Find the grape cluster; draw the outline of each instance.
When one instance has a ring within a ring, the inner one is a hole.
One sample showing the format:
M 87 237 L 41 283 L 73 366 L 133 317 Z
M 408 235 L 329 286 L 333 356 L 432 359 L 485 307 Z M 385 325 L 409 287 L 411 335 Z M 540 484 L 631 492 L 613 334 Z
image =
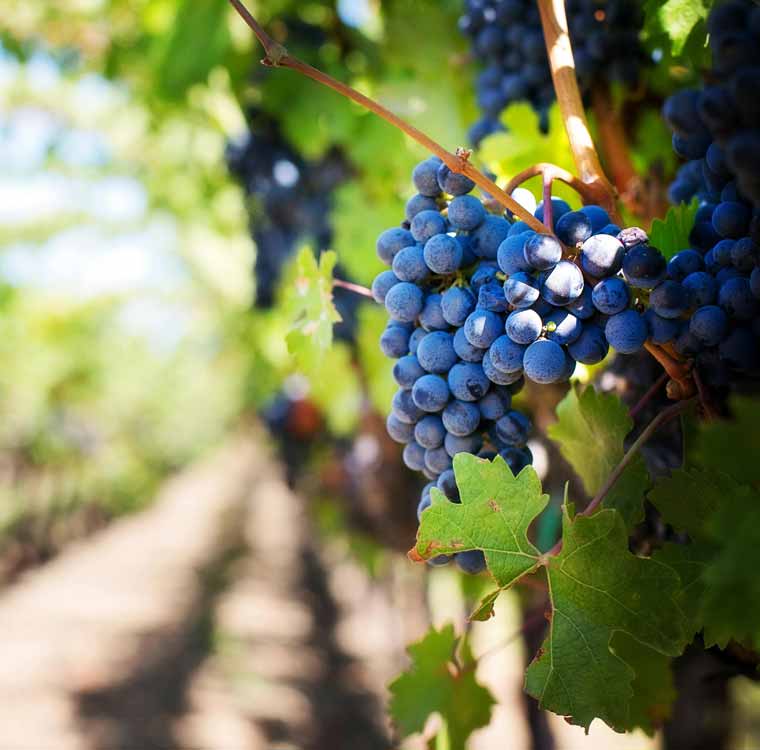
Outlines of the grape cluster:
M 418 514 L 430 504 L 430 488 L 436 484 L 452 502 L 459 501 L 451 461 L 459 451 L 489 457 L 500 453 L 515 474 L 533 460 L 526 444 L 530 428 L 529 419 L 511 407 L 512 397 L 526 378 L 540 384 L 568 381 L 578 363 L 595 364 L 606 358 L 610 345 L 623 354 L 638 352 L 650 336 L 650 324 L 659 325 L 660 315 L 640 313 L 641 297 L 665 281 L 666 263 L 661 253 L 647 244 L 647 235 L 637 228 L 620 230 L 600 206 L 587 206 L 575 212 L 561 199 L 552 198 L 556 235 L 534 232 L 523 222 L 488 213 L 471 191 L 475 183 L 450 169 L 434 156 L 415 167 L 412 178 L 418 193 L 407 202 L 405 223 L 382 233 L 377 242 L 378 255 L 391 268 L 378 274 L 371 287 L 375 301 L 385 304 L 390 320 L 379 341 L 384 354 L 397 360 L 392 371 L 398 387 L 386 425 L 391 438 L 405 445 L 403 456 L 407 467 L 423 472 L 430 482 L 422 493 Z M 665 295 L 656 307 L 666 325 L 685 312 Z M 483 558 L 470 553 L 458 562 L 461 568 L 476 570 Z M 534 216 L 543 221 L 543 204 L 538 204 Z
M 731 202 L 748 202 L 760 207 L 760 107 L 756 94 L 760 81 L 760 68 L 757 61 L 757 52 L 760 47 L 760 7 L 749 0 L 731 0 L 712 11 L 708 19 L 708 27 L 713 67 L 709 74 L 710 84 L 702 88 L 679 91 L 665 102 L 664 117 L 673 131 L 673 146 L 677 154 L 688 161 L 681 169 L 670 191 L 670 198 L 675 204 L 695 196 L 712 203 Z
M 471 40 L 473 52 L 483 67 L 476 84 L 477 100 L 483 116 L 470 129 L 470 139 L 476 146 L 485 136 L 503 129 L 499 122 L 499 115 L 510 103 L 522 100 L 530 102 L 539 114 L 541 130 L 548 130 L 548 110 L 555 98 L 538 9 L 534 0 L 465 0 L 465 14 L 460 18 L 460 28 Z M 587 93 L 599 82 L 617 81 L 629 86 L 637 85 L 640 67 L 647 61 L 638 37 L 643 18 L 641 4 L 635 0 L 570 0 L 567 5 L 569 29 L 573 45 L 579 83 L 583 92 Z

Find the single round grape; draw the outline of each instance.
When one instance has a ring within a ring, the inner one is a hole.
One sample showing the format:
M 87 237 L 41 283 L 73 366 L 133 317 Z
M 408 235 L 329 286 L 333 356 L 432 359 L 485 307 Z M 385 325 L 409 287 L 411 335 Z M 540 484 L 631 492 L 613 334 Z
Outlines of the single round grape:
M 399 280 L 418 284 L 428 278 L 430 274 L 430 270 L 427 265 L 424 257 L 422 245 L 412 245 L 401 250 L 396 254 L 393 260 L 392 265 L 393 272 Z
M 595 278 L 602 278 L 615 275 L 622 267 L 625 249 L 621 242 L 616 237 L 606 234 L 599 234 L 591 237 L 584 242 L 581 248 L 580 261 L 583 271 Z
M 404 447 L 402 455 L 404 464 L 410 469 L 414 471 L 421 471 L 425 466 L 425 449 L 413 440 Z
M 444 374 L 457 362 L 458 358 L 453 346 L 453 337 L 450 333 L 442 331 L 433 331 L 419 343 L 416 357 L 420 366 L 426 371 L 431 373 Z
M 469 343 L 476 347 L 487 349 L 502 332 L 503 328 L 502 318 L 496 313 L 486 310 L 477 309 L 469 315 L 465 322 L 463 330 Z
M 499 386 L 510 386 L 518 382 L 522 379 L 522 370 L 509 373 L 501 371 L 494 366 L 491 360 L 490 351 L 486 351 L 482 360 L 481 364 L 486 375 L 490 382 Z
M 702 270 L 704 266 L 704 262 L 702 256 L 696 251 L 692 249 L 687 249 L 677 253 L 668 261 L 667 268 L 668 275 L 675 281 L 682 282 L 688 275 Z
M 462 436 L 468 435 L 476 430 L 480 422 L 480 411 L 477 405 L 469 401 L 453 400 L 444 409 L 442 415 L 443 424 L 446 430 L 453 435 Z
M 469 195 L 461 195 L 452 199 L 448 207 L 448 218 L 450 225 L 456 229 L 467 231 L 471 231 L 477 228 L 484 220 L 486 216 L 486 211 L 482 204 L 475 196 Z
M 423 412 L 419 409 L 414 400 L 412 394 L 409 390 L 401 389 L 394 394 L 391 406 L 392 412 L 398 420 L 406 424 L 415 424 L 423 416 Z
M 507 413 L 511 406 L 511 394 L 507 388 L 495 386 L 491 388 L 487 394 L 478 401 L 478 407 L 482 419 L 492 421 L 496 421 Z
M 444 408 L 450 397 L 450 391 L 446 381 L 440 376 L 431 374 L 427 374 L 418 379 L 413 386 L 411 393 L 414 404 L 421 410 L 425 412 L 439 412 Z
M 582 320 L 586 320 L 591 318 L 596 313 L 596 309 L 593 304 L 592 289 L 589 285 L 585 284 L 581 295 L 564 307 L 566 310 Z
M 649 301 L 651 306 L 659 316 L 666 318 L 678 318 L 689 308 L 689 292 L 681 283 L 671 280 L 665 280 L 651 292 Z
M 414 436 L 414 425 L 403 422 L 394 414 L 390 413 L 386 420 L 386 427 L 388 435 L 396 442 L 403 444 L 410 442 Z
M 565 308 L 554 309 L 552 313 L 544 318 L 544 324 L 547 331 L 547 339 L 563 346 L 569 345 L 579 338 L 583 329 L 583 324 L 579 319 Z
M 515 410 L 511 410 L 504 416 L 495 423 L 495 433 L 499 441 L 505 446 L 522 447 L 527 442 L 528 436 L 532 428 L 531 420 L 525 415 Z
M 749 273 L 755 268 L 760 260 L 760 247 L 749 237 L 742 237 L 735 242 L 731 251 L 731 262 L 736 269 L 742 272 Z
M 522 187 L 517 187 L 511 192 L 511 197 L 527 211 L 532 214 L 537 210 L 537 205 L 535 196 L 529 189 Z
M 625 354 L 631 354 L 637 352 L 643 347 L 648 335 L 648 330 L 646 322 L 639 313 L 634 310 L 626 310 L 609 318 L 605 327 L 605 335 L 610 345 L 619 352 Z
M 390 266 L 395 255 L 403 248 L 414 244 L 414 238 L 409 231 L 400 227 L 395 227 L 384 231 L 378 238 L 376 247 L 378 256 L 385 264 Z
M 389 289 L 386 295 L 385 300 L 386 309 L 392 319 L 403 322 L 411 322 L 415 320 L 421 312 L 423 307 L 423 294 L 421 289 L 417 286 L 408 282 L 400 282 Z
M 442 162 L 437 156 L 432 156 L 427 159 L 417 164 L 413 170 L 412 177 L 415 187 L 421 195 L 432 197 L 437 197 L 441 191 L 437 178 L 437 172 Z
M 639 244 L 627 251 L 623 261 L 623 273 L 626 279 L 631 286 L 644 289 L 654 289 L 664 276 L 666 271 L 666 260 L 658 250 L 646 244 Z
M 425 297 L 422 309 L 419 314 L 419 322 L 422 327 L 429 331 L 448 329 L 448 324 L 443 316 L 441 304 L 441 295 L 437 293 L 429 294 Z
M 472 250 L 475 256 L 491 260 L 496 260 L 499 246 L 507 237 L 510 226 L 508 222 L 502 217 L 488 214 L 474 232 L 470 235 L 472 239 Z
M 513 311 L 507 318 L 505 328 L 508 337 L 517 344 L 527 345 L 538 339 L 541 334 L 543 327 L 543 323 L 541 317 L 532 309 Z
M 525 259 L 529 266 L 537 270 L 548 270 L 554 267 L 562 259 L 562 247 L 559 241 L 553 235 L 543 234 L 533 234 L 526 242 L 523 250 Z
M 410 330 L 404 325 L 391 321 L 384 331 L 380 338 L 380 347 L 385 356 L 392 358 L 398 358 L 404 356 L 409 350 Z
M 385 297 L 392 286 L 399 283 L 400 279 L 390 270 L 385 270 L 376 276 L 372 283 L 371 292 L 374 300 L 379 304 L 384 304 Z
M 455 554 L 454 559 L 455 563 L 463 572 L 471 575 L 475 575 L 483 572 L 486 568 L 486 563 L 484 553 L 480 550 L 469 550 Z
M 436 210 L 424 210 L 417 214 L 411 222 L 411 233 L 415 241 L 424 244 L 428 240 L 435 235 L 445 233 L 447 228 L 445 218 Z M 407 244 L 414 244 L 413 242 Z
M 499 456 L 504 459 L 513 475 L 519 474 L 524 468 L 532 463 L 532 455 L 529 449 L 525 446 L 519 448 L 511 446 L 509 446 L 499 451 Z
M 454 237 L 444 234 L 436 234 L 425 243 L 423 252 L 425 265 L 435 274 L 449 274 L 454 272 L 460 267 L 463 253 L 461 244 Z
M 423 329 L 424 328 L 419 327 L 414 329 L 409 337 L 408 347 L 411 354 L 416 354 L 419 342 L 429 333 Z
M 583 275 L 578 267 L 570 261 L 562 260 L 555 267 L 545 278 L 541 290 L 542 296 L 551 304 L 557 306 L 563 306 L 570 303 L 581 295 L 584 287 Z
M 412 354 L 408 354 L 398 359 L 393 368 L 393 376 L 398 385 L 402 388 L 407 389 L 411 389 L 415 381 L 425 373 L 416 356 Z
M 726 201 L 718 204 L 715 209 L 712 216 L 712 226 L 717 233 L 721 236 L 735 239 L 746 235 L 751 217 L 751 210 L 746 204 L 736 201 Z
M 670 319 L 659 316 L 652 308 L 646 310 L 643 316 L 647 324 L 651 341 L 656 344 L 662 344 L 667 343 L 675 339 L 681 331 L 682 323 L 679 319 Z
M 454 336 L 453 344 L 456 352 L 460 359 L 469 362 L 479 362 L 483 359 L 486 349 L 473 346 L 466 338 L 464 328 L 458 328 Z
M 757 311 L 757 301 L 753 295 L 750 286 L 750 281 L 745 277 L 733 277 L 724 282 L 718 292 L 718 304 L 733 318 L 739 320 L 751 320 Z
M 585 325 L 581 334 L 577 340 L 568 346 L 568 352 L 576 361 L 586 365 L 592 365 L 601 362 L 607 355 L 609 349 L 609 345 L 603 330 L 596 324 L 590 323 Z
M 627 250 L 642 244 L 647 244 L 649 240 L 648 234 L 640 227 L 629 227 L 621 230 L 617 237 Z
M 610 222 L 609 214 L 600 206 L 594 204 L 585 206 L 580 209 L 580 213 L 584 214 L 588 218 L 591 223 L 593 232 L 598 232 Z
M 534 342 L 526 349 L 524 359 L 524 368 L 525 376 L 534 382 L 545 384 L 556 382 L 562 378 L 566 366 L 564 349 L 556 342 L 543 339 Z
M 438 184 L 441 190 L 447 194 L 456 196 L 468 193 L 475 187 L 475 183 L 467 176 L 459 173 L 452 172 L 446 164 L 442 163 L 438 166 L 437 177 Z
M 594 306 L 602 313 L 606 315 L 613 315 L 621 312 L 628 307 L 630 299 L 629 290 L 627 284 L 621 279 L 617 277 L 612 277 L 604 279 L 595 285 L 592 292 L 592 298 Z
M 709 347 L 717 346 L 725 337 L 728 325 L 728 318 L 725 312 L 718 306 L 712 305 L 697 309 L 693 314 L 689 323 L 689 332 L 703 345 Z
M 502 335 L 494 341 L 489 350 L 489 358 L 493 366 L 500 371 L 507 373 L 511 373 L 520 372 L 523 367 L 523 358 L 526 346 L 515 342 L 508 335 Z
M 732 261 L 731 252 L 736 241 L 729 239 L 724 239 L 715 244 L 715 246 L 711 249 L 713 261 L 719 266 L 723 267 L 731 265 Z
M 411 222 L 416 215 L 423 211 L 427 210 L 438 211 L 437 203 L 434 198 L 425 196 L 420 194 L 416 194 L 409 199 L 405 206 L 405 217 L 407 221 Z
M 578 247 L 592 235 L 593 229 L 590 219 L 583 213 L 579 211 L 571 211 L 563 215 L 555 224 L 555 231 L 557 236 L 562 243 L 571 247 Z
M 488 310 L 493 312 L 502 313 L 508 311 L 508 303 L 504 293 L 504 289 L 501 283 L 497 281 L 493 281 L 481 286 L 478 293 L 477 307 L 481 309 Z
M 498 266 L 490 261 L 480 261 L 477 266 L 470 279 L 470 286 L 474 294 L 477 294 L 482 286 L 497 280 Z
M 444 448 L 448 455 L 452 458 L 459 453 L 463 453 L 476 454 L 482 448 L 483 442 L 482 436 L 476 432 L 466 436 L 457 436 L 447 432 L 444 442 Z
M 456 399 L 467 401 L 477 401 L 488 391 L 489 381 L 480 364 L 464 362 L 459 362 L 452 367 L 448 374 L 448 383 L 450 391 Z
M 425 450 L 424 455 L 424 467 L 428 469 L 431 473 L 437 476 L 443 472 L 452 468 L 451 456 L 447 452 L 444 446 L 436 448 Z
M 440 447 L 443 443 L 446 433 L 446 429 L 440 416 L 433 414 L 428 414 L 420 419 L 414 427 L 414 440 L 425 449 L 430 449 Z
M 509 276 L 519 272 L 530 272 L 531 268 L 525 258 L 524 251 L 525 245 L 528 239 L 536 234 L 533 232 L 522 232 L 524 233 L 509 237 L 500 244 L 497 253 L 497 261 L 500 270 Z
M 463 325 L 470 313 L 474 311 L 476 305 L 476 301 L 475 297 L 469 288 L 456 286 L 452 286 L 441 295 L 441 310 L 445 321 L 450 325 L 459 327 Z
M 540 292 L 538 282 L 529 274 L 525 272 L 517 272 L 509 277 L 504 283 L 503 290 L 507 301 L 513 306 L 517 308 L 525 308 L 529 307 L 536 302 L 539 297 Z
M 683 280 L 682 285 L 686 289 L 689 300 L 689 307 L 693 308 L 700 307 L 711 304 L 717 299 L 718 285 L 713 276 L 706 272 L 702 271 L 698 271 L 690 274 Z

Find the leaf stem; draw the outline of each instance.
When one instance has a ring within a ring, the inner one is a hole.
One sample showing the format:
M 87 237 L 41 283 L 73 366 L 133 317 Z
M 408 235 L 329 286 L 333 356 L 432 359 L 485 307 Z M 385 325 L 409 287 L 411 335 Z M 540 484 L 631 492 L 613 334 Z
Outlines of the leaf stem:
M 669 376 L 667 372 L 662 372 L 657 379 L 640 399 L 629 411 L 629 415 L 631 419 L 634 419 L 645 407 L 668 380 Z
M 466 149 L 458 149 L 455 154 L 448 151 L 427 135 L 402 119 L 383 106 L 352 88 L 293 56 L 281 45 L 270 38 L 240 0 L 229 0 L 235 9 L 254 32 L 264 48 L 266 55 L 262 62 L 265 66 L 289 68 L 335 91 L 379 116 L 403 132 L 432 153 L 438 156 L 452 171 L 466 175 L 503 207 L 509 210 L 536 231 L 541 233 L 545 229 L 543 225 L 508 194 L 473 166 L 469 161 L 470 151 Z
M 680 401 L 668 407 L 655 416 L 652 420 L 631 445 L 617 465 L 610 474 L 604 484 L 581 513 L 576 516 L 590 516 L 602 503 L 607 495 L 643 445 L 647 442 L 660 427 L 691 407 L 698 402 L 697 396 L 686 400 Z M 562 549 L 562 539 L 560 539 L 549 552 L 541 557 L 546 558 L 557 555 Z
M 575 73 L 575 66 L 568 29 L 564 0 L 538 0 L 538 4 L 546 47 L 555 91 L 570 145 L 580 178 L 594 202 L 605 208 L 616 223 L 620 221 L 616 203 L 616 191 L 604 173 L 589 130 Z
M 333 286 L 342 288 L 368 298 L 373 298 L 371 290 L 364 286 L 337 278 L 333 278 Z

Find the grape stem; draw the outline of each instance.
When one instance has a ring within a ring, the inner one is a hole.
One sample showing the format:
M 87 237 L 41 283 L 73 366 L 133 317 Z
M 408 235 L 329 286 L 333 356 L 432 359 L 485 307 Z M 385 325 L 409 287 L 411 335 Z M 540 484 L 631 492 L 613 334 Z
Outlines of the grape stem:
M 629 411 L 629 416 L 632 420 L 640 413 L 668 380 L 669 376 L 667 372 L 663 372 L 634 406 Z
M 697 403 L 699 398 L 693 397 L 674 404 L 661 411 L 652 420 L 631 445 L 617 465 L 610 474 L 604 484 L 581 513 L 576 516 L 590 516 L 602 503 L 608 494 L 640 449 L 654 434 L 660 427 Z M 562 547 L 562 538 L 555 545 L 544 557 L 549 557 L 558 554 Z
M 545 227 L 516 201 L 472 165 L 469 160 L 470 153 L 468 149 L 460 148 L 454 153 L 449 152 L 427 135 L 402 119 L 383 106 L 352 88 L 293 56 L 284 47 L 269 36 L 240 0 L 228 0 L 245 22 L 253 31 L 264 48 L 265 56 L 260 62 L 267 67 L 284 67 L 295 71 L 323 85 L 328 87 L 372 112 L 403 132 L 439 158 L 454 172 L 466 175 L 503 207 L 507 209 L 538 233 L 544 231 Z
M 543 216 L 543 222 L 550 233 L 553 233 L 553 215 L 552 192 L 553 177 L 550 173 L 544 172 L 542 179 Z
M 642 181 L 635 169 L 631 160 L 625 131 L 618 112 L 613 105 L 608 86 L 598 86 L 592 93 L 592 107 L 603 153 L 621 200 L 629 211 L 637 215 L 642 215 Z
M 695 387 L 690 366 L 685 362 L 679 360 L 672 356 L 663 348 L 648 341 L 644 345 L 645 349 L 660 363 L 667 374 L 677 386 L 674 393 L 669 389 L 669 395 L 674 398 L 679 399 L 683 399 L 689 397 L 695 393 Z
M 615 223 L 620 223 L 616 202 L 616 191 L 604 173 L 590 133 L 575 73 L 575 64 L 568 29 L 564 0 L 537 0 L 556 97 L 560 108 L 567 135 L 579 175 L 591 202 L 598 204 L 606 209 Z
M 540 162 L 523 170 L 509 180 L 504 191 L 510 194 L 517 187 L 529 179 L 538 175 L 565 183 L 579 194 L 585 203 L 593 203 L 597 196 L 590 186 L 568 171 L 552 163 Z
M 333 287 L 339 287 L 355 293 L 365 297 L 368 297 L 374 299 L 371 290 L 364 286 L 351 282 L 336 278 L 333 278 Z

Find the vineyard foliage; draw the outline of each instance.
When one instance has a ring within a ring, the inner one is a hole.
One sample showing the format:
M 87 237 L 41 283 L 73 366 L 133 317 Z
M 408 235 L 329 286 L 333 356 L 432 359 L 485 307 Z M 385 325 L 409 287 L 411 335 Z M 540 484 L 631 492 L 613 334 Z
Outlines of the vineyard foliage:
M 54 423 L 63 403 L 103 424 L 113 401 L 128 405 L 127 421 L 157 465 L 119 449 L 81 492 L 118 484 L 118 498 L 134 497 L 192 454 L 185 431 L 164 412 L 168 398 L 192 412 L 193 438 L 205 446 L 241 413 L 264 406 L 295 373 L 304 379 L 333 436 L 348 436 L 370 409 L 397 421 L 406 462 L 431 479 L 424 495 L 391 499 L 408 506 L 410 517 L 422 498 L 418 537 L 407 541 L 411 560 L 437 563 L 470 551 L 483 561 L 489 588 L 470 616 L 488 621 L 499 595 L 528 581 L 545 592 L 547 635 L 525 674 L 525 690 L 544 707 L 587 729 L 596 718 L 620 732 L 641 728 L 650 735 L 669 718 L 676 695 L 670 666 L 699 633 L 706 647 L 760 649 L 760 584 L 754 572 L 760 549 L 760 477 L 756 435 L 760 406 L 750 381 L 728 397 L 727 382 L 699 384 L 673 409 L 666 403 L 646 416 L 605 381 L 621 358 L 614 353 L 577 364 L 569 387 L 546 386 L 553 415 L 541 414 L 548 446 L 558 457 L 562 501 L 526 457 L 526 434 L 512 446 L 512 466 L 502 450 L 443 450 L 444 435 L 465 438 L 429 420 L 426 426 L 443 431 L 424 449 L 412 439 L 423 419 L 411 397 L 396 396 L 392 365 L 377 351 L 387 315 L 364 297 L 342 319 L 334 276 L 367 287 L 387 266 L 375 251 L 378 235 L 419 213 L 409 208 L 412 169 L 430 154 L 389 124 L 292 70 L 261 69 L 259 42 L 222 0 L 129 3 L 111 0 L 100 10 L 74 0 L 29 4 L 10 1 L 0 38 L 6 64 L 31 67 L 40 54 L 58 71 L 57 88 L 21 87 L 6 91 L 12 109 L 36 100 L 55 112 L 64 129 L 82 127 L 81 116 L 58 95 L 94 75 L 109 96 L 100 118 L 112 156 L 92 171 L 119 168 L 143 187 L 147 208 L 129 227 L 143 230 L 154 218 L 171 217 L 186 283 L 173 292 L 193 311 L 193 341 L 169 357 L 190 374 L 179 391 L 161 380 L 167 360 L 142 343 L 113 346 L 121 299 L 39 305 L 34 289 L 2 287 L 0 317 L 6 324 L 3 387 L 20 407 L 2 423 L 4 446 L 25 444 L 29 454 L 53 454 L 73 475 L 84 462 L 82 439 Z M 355 17 L 326 0 L 250 3 L 257 20 L 296 56 L 377 100 L 451 151 L 468 144 L 468 128 L 480 115 L 474 82 L 480 70 L 457 23 L 464 10 L 460 0 L 388 0 Z M 625 200 L 619 227 L 642 226 L 666 262 L 700 241 L 717 241 L 702 214 L 709 183 L 666 210 L 664 196 L 679 164 L 659 110 L 666 96 L 699 82 L 711 62 L 707 38 L 708 0 L 646 0 L 639 39 L 648 62 L 635 89 L 617 82 L 605 93 L 627 116 L 624 149 L 649 200 Z M 300 218 L 272 277 L 271 303 L 252 308 L 250 230 L 266 213 L 257 190 L 227 172 L 231 146 L 247 135 L 258 111 L 267 115 L 309 176 L 341 164 L 317 210 L 330 216 Z M 490 720 L 494 699 L 477 679 L 478 660 L 465 636 L 446 624 L 409 646 L 410 667 L 390 685 L 390 713 L 401 736 L 424 731 L 431 713 L 441 718 L 440 736 L 455 750 Z M 483 138 L 470 160 L 502 186 L 533 163 L 550 162 L 573 174 L 577 169 L 559 104 L 547 101 L 544 120 L 531 104 L 518 100 L 498 113 L 498 127 Z M 6 256 L 20 239 L 34 248 L 46 245 L 80 217 L 64 214 L 44 226 L 31 222 L 2 237 Z M 677 431 L 682 463 L 663 469 L 640 449 L 662 423 Z M 657 286 L 634 283 L 636 317 L 650 302 L 658 320 L 680 318 L 689 305 L 658 298 Z M 519 375 L 491 390 L 505 402 L 542 412 L 542 386 L 516 384 Z M 439 213 L 469 190 L 434 190 L 418 197 L 443 228 L 432 236 L 454 234 Z M 663 342 L 671 356 L 692 362 L 702 351 L 682 331 Z M 441 291 L 470 283 L 460 257 L 452 269 L 434 275 Z M 45 383 L 29 383 L 23 363 L 40 355 L 51 361 Z M 552 193 L 577 210 L 584 202 L 571 186 L 555 183 Z M 744 320 L 741 305 L 750 306 L 743 287 L 722 304 Z M 547 546 L 535 540 L 553 514 L 562 524 Z M 663 535 L 640 543 L 651 513 L 659 514 Z M 408 318 L 399 357 L 412 356 L 410 337 L 419 309 Z M 137 392 L 123 377 L 139 368 L 135 381 L 159 383 L 150 393 Z M 711 319 L 702 336 L 724 340 L 725 324 Z M 60 361 L 52 338 L 71 338 L 70 358 Z M 713 136 L 701 131 L 680 136 L 682 150 Z M 590 106 L 591 134 L 601 141 L 605 124 Z M 452 470 L 459 503 L 444 491 L 442 477 Z M 741 369 L 741 339 L 724 358 Z M 488 283 L 504 282 L 494 251 Z M 537 174 L 523 184 L 540 200 L 541 178 Z M 438 383 L 453 365 L 445 364 L 426 376 Z M 450 345 L 447 321 L 440 325 L 442 350 Z M 468 236 L 466 203 L 461 202 L 461 234 Z M 142 412 L 155 416 L 146 433 L 140 426 Z M 341 337 L 338 326 L 349 321 L 355 331 Z M 751 218 L 732 215 L 743 233 Z M 53 151 L 47 167 L 65 169 Z M 492 438 L 503 413 L 488 421 Z M 738 257 L 736 277 L 750 273 Z M 33 400 L 32 386 L 44 393 L 44 403 Z M 410 301 L 398 299 L 398 318 Z

